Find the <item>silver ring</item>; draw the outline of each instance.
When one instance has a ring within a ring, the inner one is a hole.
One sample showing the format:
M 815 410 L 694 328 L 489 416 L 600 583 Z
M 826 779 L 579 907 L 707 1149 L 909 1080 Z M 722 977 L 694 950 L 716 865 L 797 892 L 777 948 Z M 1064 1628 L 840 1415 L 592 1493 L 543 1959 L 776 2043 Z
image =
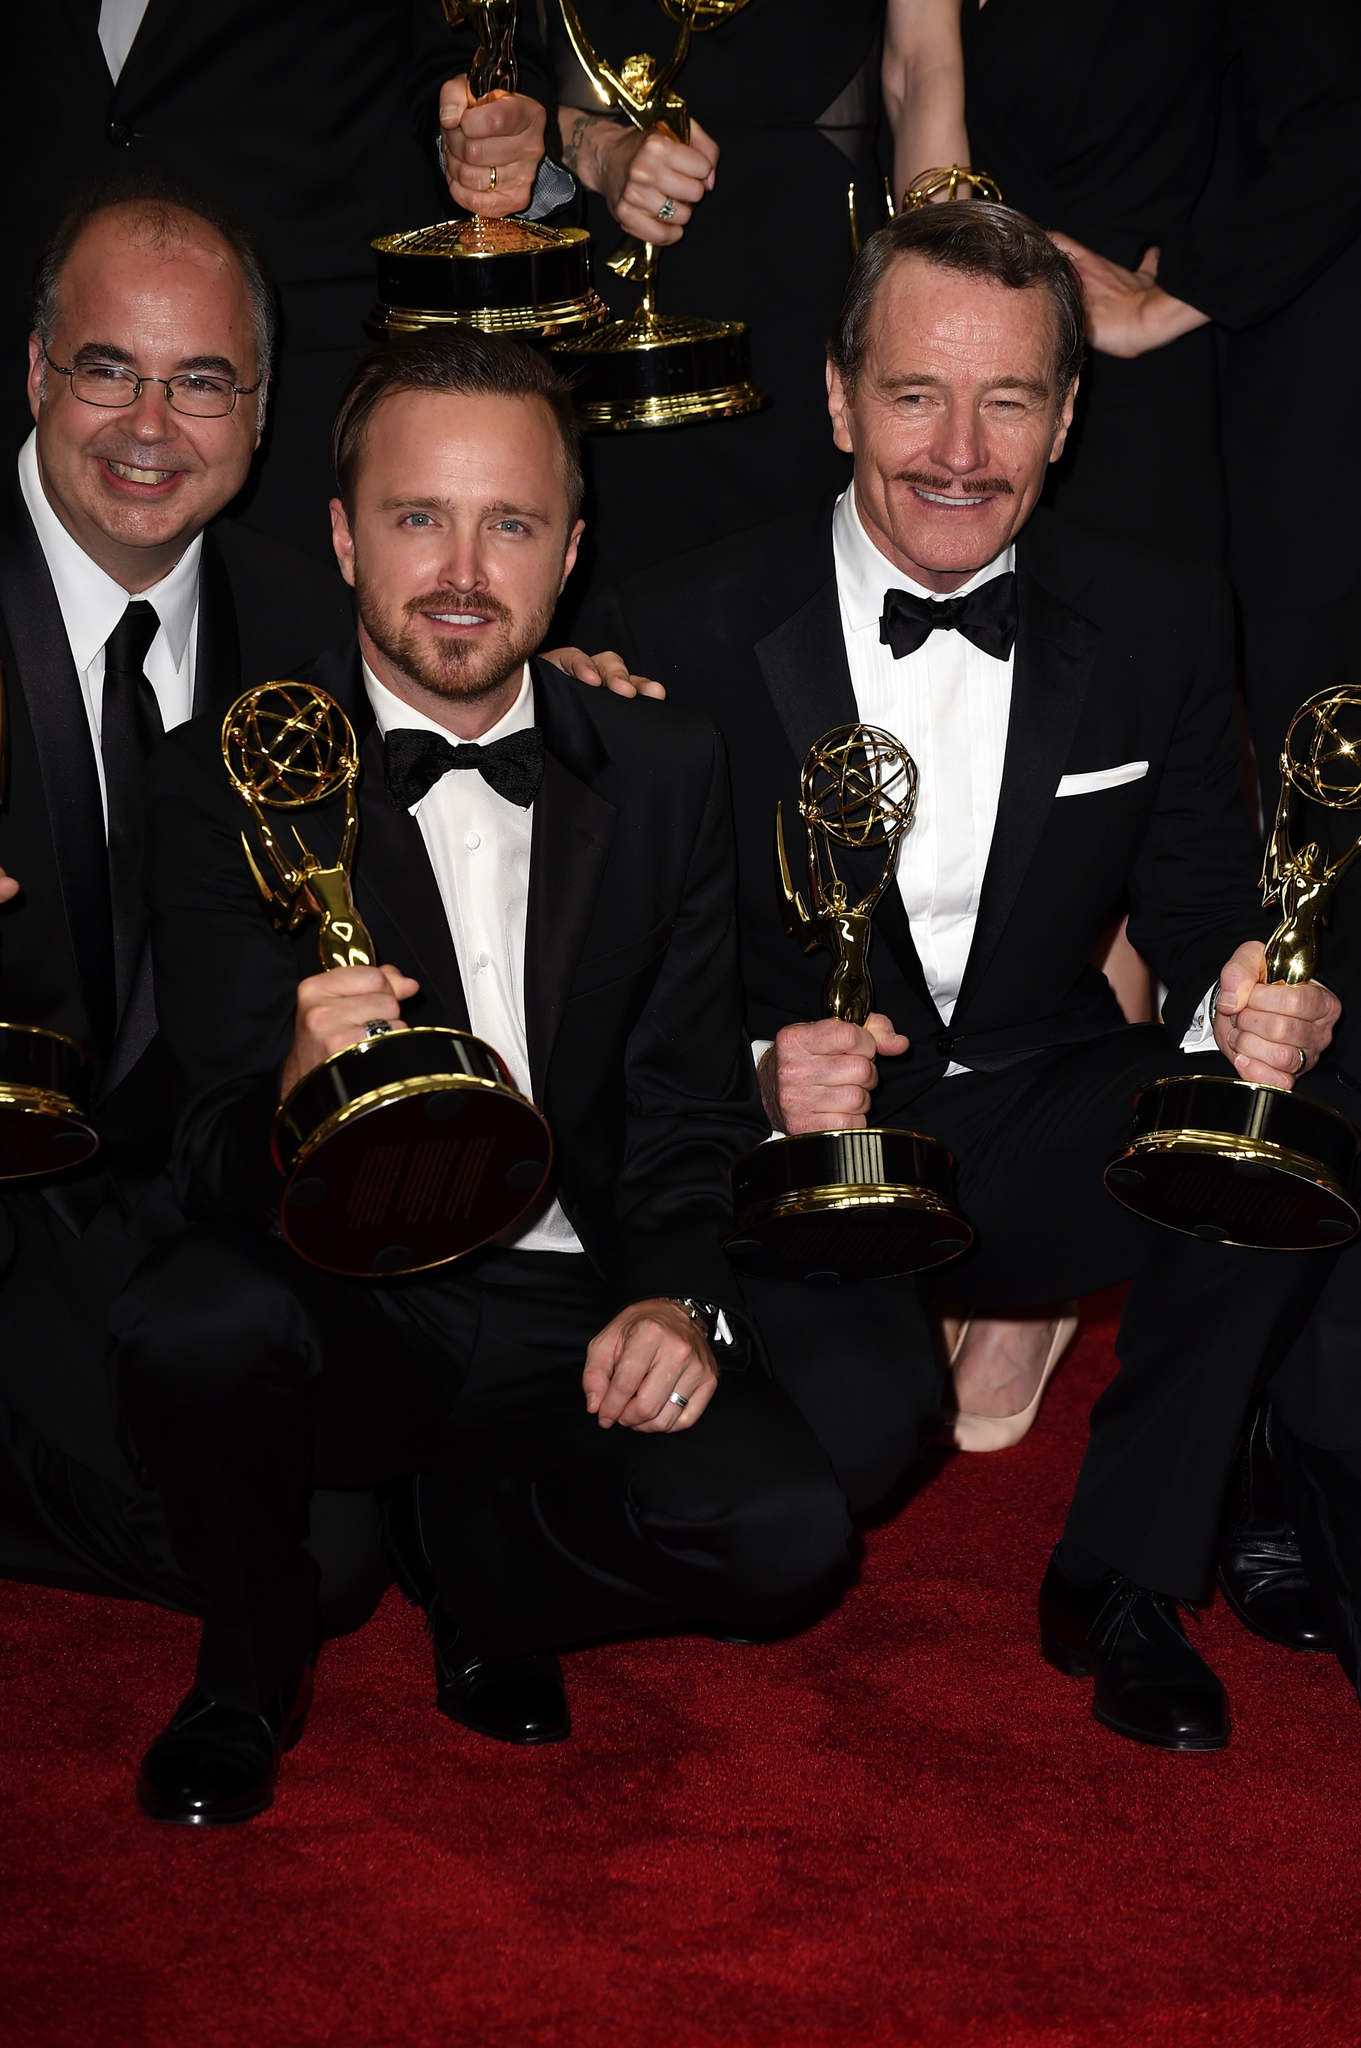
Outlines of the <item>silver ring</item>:
M 374 1039 L 393 1033 L 394 1025 L 388 1020 L 374 1020 L 367 1023 L 365 1030 L 365 1039 Z
M 668 223 L 673 219 L 676 208 L 676 201 L 668 195 L 663 201 L 657 212 L 657 219 L 664 223 Z
M 669 1397 L 669 1403 L 683 1410 L 688 1404 L 688 1397 L 683 1396 L 677 1391 L 673 1390 Z

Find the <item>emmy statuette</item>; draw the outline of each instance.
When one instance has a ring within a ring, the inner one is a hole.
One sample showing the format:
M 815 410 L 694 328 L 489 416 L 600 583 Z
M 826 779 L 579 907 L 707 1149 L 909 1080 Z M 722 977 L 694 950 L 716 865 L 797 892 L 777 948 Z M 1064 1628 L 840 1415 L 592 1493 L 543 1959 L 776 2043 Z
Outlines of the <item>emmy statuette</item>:
M 545 1183 L 552 1159 L 551 1132 L 537 1107 L 515 1089 L 501 1057 L 475 1035 L 446 1027 L 418 1027 L 376 1034 L 326 1059 L 300 1081 L 276 1111 L 271 1137 L 273 1157 L 285 1180 L 279 1216 L 286 1241 L 309 1262 L 339 1274 L 395 1276 L 450 1262 L 502 1233 L 532 1205 Z M 283 680 L 248 691 L 230 708 L 222 729 L 222 748 L 230 780 L 250 809 L 258 840 L 277 880 L 267 879 L 244 831 L 241 839 L 249 869 L 276 929 L 295 932 L 309 915 L 317 919 L 321 968 L 376 964 L 375 948 L 354 904 L 351 877 L 358 834 L 358 753 L 354 731 L 340 704 L 316 687 Z M 328 866 L 317 858 L 291 824 L 292 847 L 285 844 L 266 812 L 293 813 L 344 795 L 345 813 L 338 858 Z
M 532 339 L 600 325 L 608 311 L 589 283 L 589 237 L 584 229 L 551 227 L 515 218 L 499 219 L 475 215 L 375 239 L 378 299 L 365 324 L 371 339 L 382 340 L 434 330 L 469 328 Z M 473 21 L 479 44 L 469 72 L 469 88 L 477 101 L 495 92 L 514 93 L 518 79 L 514 52 L 517 0 L 442 0 L 450 27 Z
M 974 1233 L 952 1202 L 952 1155 L 933 1138 L 906 1129 L 871 1128 L 810 1133 L 774 1139 L 742 1156 L 730 1167 L 735 1219 L 725 1245 L 739 1268 L 758 1277 L 830 1283 L 886 1277 L 940 1265 L 970 1248 Z M 913 760 L 891 735 L 860 723 L 833 729 L 810 748 L 801 774 L 800 813 L 805 825 L 809 906 L 791 883 L 781 808 L 777 807 L 775 844 L 782 909 L 787 930 L 807 955 L 824 948 L 833 961 L 824 992 L 824 1014 L 862 1025 L 873 1007 L 868 964 L 872 911 L 894 876 L 900 844 L 915 816 L 918 776 Z M 882 854 L 879 875 L 854 903 L 834 863 L 835 847 Z
M 98 1149 L 100 1140 L 88 1120 L 90 1079 L 85 1056 L 78 1043 L 65 1035 L 39 1026 L 0 1022 L 0 1181 L 50 1176 L 89 1159 Z M 3 676 L 0 672 L 0 804 L 8 800 L 8 723 Z
M 616 275 L 640 285 L 640 299 L 631 317 L 557 341 L 553 351 L 575 383 L 578 420 L 587 431 L 635 431 L 750 413 L 764 408 L 770 401 L 751 380 L 746 326 L 744 322 L 666 315 L 657 311 L 658 247 L 627 235 L 607 261 Z M 682 142 L 689 141 L 689 112 L 672 87 L 697 29 L 712 27 L 747 0 L 661 0 L 667 14 L 680 25 L 672 53 L 662 64 L 644 53 L 628 58 L 617 71 L 594 50 L 573 0 L 557 0 L 573 50 L 601 108 L 619 112 L 643 132 L 663 125 Z
M 1161 1224 L 1211 1240 L 1264 1249 L 1335 1248 L 1361 1230 L 1354 1180 L 1361 1138 L 1341 1114 L 1284 1089 L 1258 1086 L 1227 1076 L 1191 1074 L 1166 1078 L 1141 1091 L 1135 1100 L 1132 1139 L 1105 1171 L 1106 1186 L 1124 1205 Z M 1292 791 L 1336 812 L 1361 808 L 1361 686 L 1345 685 L 1307 700 L 1290 722 L 1280 757 L 1281 794 L 1263 868 L 1263 902 L 1279 902 L 1282 918 L 1266 949 L 1261 980 L 1295 985 L 1314 978 L 1324 923 L 1334 890 L 1361 850 L 1361 837 L 1331 864 L 1316 841 L 1295 850 L 1289 836 Z

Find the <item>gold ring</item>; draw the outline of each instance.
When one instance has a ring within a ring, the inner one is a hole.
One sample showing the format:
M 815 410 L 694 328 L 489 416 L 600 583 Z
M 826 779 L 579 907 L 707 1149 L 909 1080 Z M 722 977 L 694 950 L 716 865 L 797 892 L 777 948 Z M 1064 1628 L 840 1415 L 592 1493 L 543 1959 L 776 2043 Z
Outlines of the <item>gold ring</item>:
M 1302 1074 L 1305 1070 L 1307 1063 L 1307 1052 L 1302 1046 L 1297 1048 L 1299 1056 L 1299 1062 L 1296 1071 L 1297 1075 Z
M 490 170 L 489 177 L 489 192 L 495 192 L 497 187 L 498 177 L 497 167 L 493 166 Z

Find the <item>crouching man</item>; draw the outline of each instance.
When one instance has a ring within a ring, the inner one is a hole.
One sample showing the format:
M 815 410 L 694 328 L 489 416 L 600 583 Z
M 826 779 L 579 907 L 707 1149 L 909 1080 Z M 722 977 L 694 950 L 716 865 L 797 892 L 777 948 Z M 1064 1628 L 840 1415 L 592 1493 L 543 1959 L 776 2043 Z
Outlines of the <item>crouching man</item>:
M 389 1532 L 405 1582 L 428 1608 L 441 1709 L 488 1736 L 541 1743 L 570 1732 L 556 1648 L 611 1633 L 695 1621 L 731 1633 L 773 1628 L 825 1593 L 845 1559 L 850 1524 L 830 1466 L 807 1424 L 752 1353 L 741 1297 L 719 1247 L 729 1159 L 762 1134 L 737 978 L 733 856 L 722 745 L 707 723 L 665 705 L 590 694 L 535 657 L 579 540 L 580 469 L 566 385 L 528 348 L 479 336 L 392 345 L 361 364 L 337 419 L 336 550 L 360 613 L 357 641 L 322 654 L 304 674 L 342 703 L 361 741 L 357 903 L 385 965 L 317 974 L 314 929 L 276 933 L 260 906 L 240 846 L 247 815 L 225 774 L 216 720 L 174 734 L 157 761 L 149 871 L 159 1017 L 184 1091 L 175 1169 L 192 1228 L 144 1269 L 117 1309 L 120 1381 L 129 1427 L 163 1497 L 174 1545 L 210 1591 L 194 1688 L 143 1761 L 137 1797 L 156 1819 L 214 1825 L 248 1818 L 270 1804 L 279 1756 L 303 1732 L 318 1641 L 315 1568 L 300 1539 L 308 1490 L 398 1484 Z M 469 1027 L 495 1047 L 554 1129 L 555 1179 L 540 1206 L 492 1247 L 427 1275 L 368 1283 L 311 1268 L 281 1242 L 268 1134 L 274 1107 L 307 1071 L 378 1024 Z

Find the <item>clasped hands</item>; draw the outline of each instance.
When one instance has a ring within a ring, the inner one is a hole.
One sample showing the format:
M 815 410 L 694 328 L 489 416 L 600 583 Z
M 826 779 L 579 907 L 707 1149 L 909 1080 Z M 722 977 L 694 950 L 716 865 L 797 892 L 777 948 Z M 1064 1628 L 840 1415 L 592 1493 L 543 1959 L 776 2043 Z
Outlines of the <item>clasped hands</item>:
M 905 1054 L 910 1043 L 882 1013 L 872 1013 L 862 1028 L 835 1018 L 783 1027 L 759 1064 L 758 1075 L 764 1107 L 773 1129 L 786 1135 L 865 1127 L 878 1077 L 877 1058 Z M 1263 983 L 1259 977 L 1266 949 L 1260 940 L 1241 944 L 1223 968 L 1218 987 L 1214 1032 L 1216 1044 L 1242 1080 L 1289 1091 L 1299 1076 L 1314 1066 L 1330 1042 L 1342 1006 L 1334 994 L 1316 981 L 1295 985 Z

